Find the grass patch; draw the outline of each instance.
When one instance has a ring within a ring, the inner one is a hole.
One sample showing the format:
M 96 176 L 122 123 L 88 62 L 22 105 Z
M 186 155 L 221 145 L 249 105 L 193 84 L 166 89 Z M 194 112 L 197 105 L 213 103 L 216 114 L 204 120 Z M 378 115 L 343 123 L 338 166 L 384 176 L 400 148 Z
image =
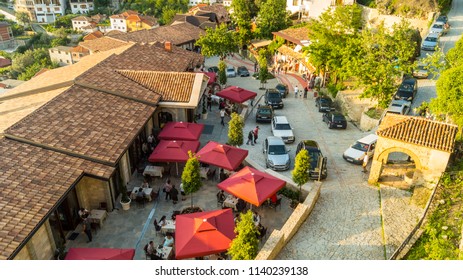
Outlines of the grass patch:
M 461 229 L 463 222 L 462 216 L 463 212 L 463 171 L 451 175 L 445 174 L 436 192 L 427 222 L 423 229 L 423 233 L 408 253 L 404 258 L 410 260 L 457 260 L 462 258 L 459 254 L 459 245 L 461 237 Z
M 413 189 L 413 195 L 411 199 L 411 203 L 419 207 L 424 208 L 425 208 L 431 194 L 432 190 L 423 186 L 415 186 Z
M 376 119 L 380 119 L 382 115 L 383 110 L 376 108 L 369 108 L 368 111 L 365 112 L 365 114 L 371 118 Z

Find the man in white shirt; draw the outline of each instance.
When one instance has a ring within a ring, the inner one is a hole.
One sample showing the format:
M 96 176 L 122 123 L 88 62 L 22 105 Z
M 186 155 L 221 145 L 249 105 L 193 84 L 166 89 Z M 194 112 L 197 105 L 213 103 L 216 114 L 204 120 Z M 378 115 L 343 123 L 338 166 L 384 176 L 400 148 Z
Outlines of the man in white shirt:
M 366 168 L 368 164 L 369 158 L 368 154 L 369 153 L 365 152 L 363 161 L 362 165 L 363 169 L 364 174 L 365 173 L 367 172 L 367 168 Z
M 297 84 L 294 88 L 295 98 L 299 97 L 298 96 L 298 88 Z

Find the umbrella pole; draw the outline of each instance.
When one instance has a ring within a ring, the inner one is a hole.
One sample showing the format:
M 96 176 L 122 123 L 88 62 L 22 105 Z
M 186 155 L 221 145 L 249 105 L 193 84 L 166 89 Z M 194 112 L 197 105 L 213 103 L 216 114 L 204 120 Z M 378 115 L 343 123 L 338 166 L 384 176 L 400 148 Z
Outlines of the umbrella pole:
M 178 162 L 176 162 L 176 168 L 177 176 L 179 176 L 178 167 Z

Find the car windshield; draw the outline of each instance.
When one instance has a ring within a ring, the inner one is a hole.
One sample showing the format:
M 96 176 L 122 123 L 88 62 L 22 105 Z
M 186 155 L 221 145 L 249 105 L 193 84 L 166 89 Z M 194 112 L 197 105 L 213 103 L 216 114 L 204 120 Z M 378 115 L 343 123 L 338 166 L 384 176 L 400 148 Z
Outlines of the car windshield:
M 354 149 L 359 150 L 365 152 L 367 151 L 369 146 L 368 145 L 357 141 L 352 147 Z
M 281 96 L 279 92 L 269 92 L 268 94 L 268 98 L 273 98 L 271 99 L 278 98 L 278 100 Z
M 437 42 L 438 38 L 436 37 L 426 37 L 425 41 L 430 42 Z
M 341 115 L 334 115 L 333 119 L 336 121 L 344 121 L 344 117 Z
M 291 129 L 290 125 L 286 123 L 287 124 L 276 124 L 275 127 L 276 130 L 291 130 Z
M 432 28 L 437 29 L 443 29 L 443 25 L 441 24 L 434 24 Z
M 261 114 L 271 114 L 271 110 L 266 108 L 267 109 L 259 109 L 258 113 Z
M 333 102 L 329 99 L 320 99 L 320 103 L 323 104 L 330 104 Z
M 400 97 L 406 97 L 406 98 L 414 96 L 413 95 L 413 91 L 401 91 L 403 90 L 399 91 L 398 90 L 397 95 Z
M 270 148 L 269 149 L 268 153 L 271 155 L 283 155 L 287 153 L 284 145 L 272 145 L 268 147 Z
M 316 167 L 316 166 L 318 162 L 318 158 L 320 154 L 319 152 L 313 151 L 309 151 L 310 161 L 312 167 Z
M 283 90 L 285 90 L 285 86 L 280 84 L 279 83 L 276 87 L 276 89 Z
M 412 84 L 410 84 L 402 83 L 400 86 L 399 90 L 402 91 L 413 91 L 414 88 Z

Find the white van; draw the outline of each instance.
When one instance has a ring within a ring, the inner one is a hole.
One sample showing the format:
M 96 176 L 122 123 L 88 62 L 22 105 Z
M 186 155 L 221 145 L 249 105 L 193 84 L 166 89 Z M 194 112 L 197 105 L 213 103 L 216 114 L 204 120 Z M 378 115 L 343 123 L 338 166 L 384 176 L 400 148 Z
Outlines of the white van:
M 360 139 L 343 153 L 343 158 L 347 161 L 356 164 L 362 164 L 366 151 L 370 158 L 373 156 L 378 136 L 374 134 L 370 134 Z

